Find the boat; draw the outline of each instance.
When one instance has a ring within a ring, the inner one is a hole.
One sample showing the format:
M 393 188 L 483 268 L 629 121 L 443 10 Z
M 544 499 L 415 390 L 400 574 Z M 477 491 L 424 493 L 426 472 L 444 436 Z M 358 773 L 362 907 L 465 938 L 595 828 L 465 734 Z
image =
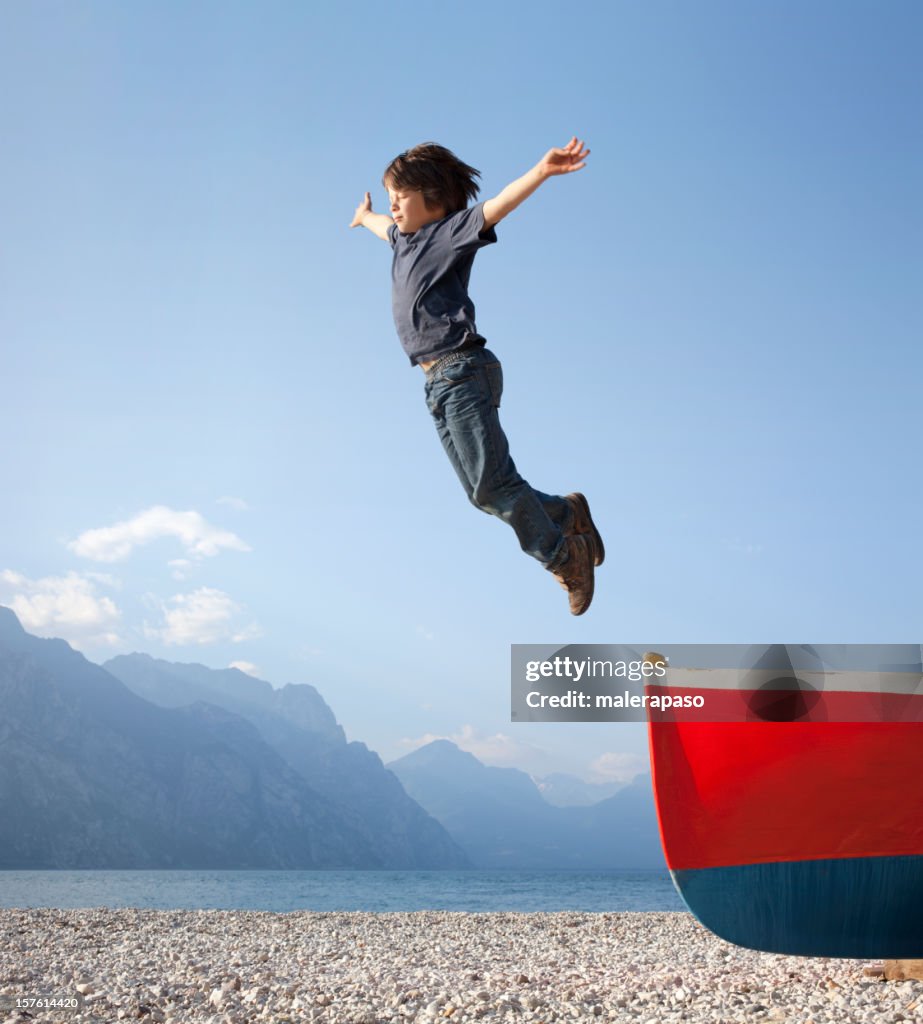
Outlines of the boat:
M 645 682 L 644 692 L 674 706 L 648 712 L 649 745 L 658 818 L 665 857 L 676 887 L 690 910 L 703 925 L 727 941 L 756 950 L 804 956 L 923 959 L 923 669 L 919 645 L 688 645 L 644 654 L 644 661 L 661 668 Z M 701 698 L 700 707 L 687 700 L 692 694 Z

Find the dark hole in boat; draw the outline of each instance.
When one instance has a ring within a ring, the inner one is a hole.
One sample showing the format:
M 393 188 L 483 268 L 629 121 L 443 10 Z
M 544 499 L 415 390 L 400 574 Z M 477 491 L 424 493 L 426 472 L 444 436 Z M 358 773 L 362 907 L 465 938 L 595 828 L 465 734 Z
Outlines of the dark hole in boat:
M 820 699 L 820 691 L 795 676 L 780 676 L 761 685 L 748 699 L 748 708 L 752 716 L 760 720 L 778 722 L 797 721 L 809 717 Z

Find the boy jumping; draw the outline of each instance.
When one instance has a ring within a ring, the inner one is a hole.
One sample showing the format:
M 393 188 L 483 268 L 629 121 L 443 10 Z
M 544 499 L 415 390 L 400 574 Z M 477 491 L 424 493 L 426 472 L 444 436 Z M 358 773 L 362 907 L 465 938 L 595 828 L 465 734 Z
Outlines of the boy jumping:
M 563 148 L 552 148 L 530 171 L 504 188 L 496 197 L 467 207 L 479 192 L 479 171 L 462 162 L 451 151 L 433 143 L 423 143 L 397 156 L 386 169 L 381 182 L 388 191 L 391 216 L 372 212 L 370 192 L 359 205 L 349 227 L 364 226 L 393 247 L 392 302 L 396 329 L 412 365 L 419 365 L 425 374 L 425 397 L 441 441 L 472 504 L 508 523 L 515 531 L 522 549 L 543 564 L 568 591 L 570 611 L 577 616 L 587 611 L 594 593 L 594 567 L 604 562 L 604 546 L 582 493 L 554 496 L 534 490 L 517 472 L 498 416 L 502 387 L 502 367 L 476 328 L 468 284 L 476 250 L 497 240 L 494 226 L 532 194 L 549 177 L 581 170 L 589 153 L 575 137 Z

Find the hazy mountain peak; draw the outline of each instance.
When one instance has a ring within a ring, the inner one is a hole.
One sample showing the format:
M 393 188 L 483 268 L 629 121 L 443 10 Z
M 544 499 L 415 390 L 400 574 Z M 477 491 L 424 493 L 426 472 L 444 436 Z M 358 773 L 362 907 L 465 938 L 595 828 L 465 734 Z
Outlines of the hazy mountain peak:
M 19 653 L 34 654 L 40 651 L 46 656 L 62 659 L 73 658 L 86 661 L 85 657 L 73 648 L 64 639 L 38 637 L 26 631 L 14 611 L 6 606 L 0 606 L 0 648 Z
M 441 738 L 427 743 L 399 759 L 399 763 L 410 765 L 417 767 L 426 764 L 438 764 L 448 767 L 454 765 L 465 765 L 469 767 L 487 767 L 472 754 L 459 748 L 455 743 L 447 739 Z
M 448 739 L 436 739 L 386 766 L 396 773 L 414 798 L 420 800 L 412 786 L 428 787 L 432 785 L 447 787 L 445 791 L 477 791 L 482 799 L 499 804 L 510 802 L 541 802 L 539 791 L 528 774 L 518 768 L 489 766 L 480 761 L 475 755 L 463 750 Z
M 408 793 L 444 825 L 478 867 L 561 868 L 662 867 L 662 859 L 648 776 L 641 776 L 614 795 L 587 806 L 553 806 L 544 800 L 531 776 L 519 769 L 488 766 L 446 739 L 431 742 L 386 766 L 399 777 Z
M 15 613 L 11 608 L 0 605 L 0 636 L 5 636 L 8 634 L 12 636 L 20 636 L 26 633 Z
M 261 703 L 271 698 L 273 688 L 271 684 L 233 668 L 212 669 L 200 663 L 176 663 L 154 658 L 146 654 L 135 653 L 128 655 L 120 655 L 105 663 L 103 667 L 117 676 L 142 674 L 150 680 L 156 675 L 168 677 L 252 702 Z

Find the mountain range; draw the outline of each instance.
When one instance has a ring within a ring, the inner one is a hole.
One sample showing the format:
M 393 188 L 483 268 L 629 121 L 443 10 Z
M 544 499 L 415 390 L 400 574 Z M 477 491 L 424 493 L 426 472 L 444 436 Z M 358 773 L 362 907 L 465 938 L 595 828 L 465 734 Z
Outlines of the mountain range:
M 608 798 L 586 806 L 552 806 L 526 772 L 487 766 L 446 740 L 437 740 L 386 766 L 361 742 L 348 742 L 331 709 L 313 686 L 295 683 L 278 688 L 235 669 L 216 670 L 132 653 L 95 666 L 63 641 L 30 636 L 9 608 L 0 608 L 0 868 L 331 868 L 450 869 L 467 868 L 556 869 L 663 868 L 648 775 L 640 777 Z M 591 791 L 567 778 L 557 785 L 585 795 Z
M 149 696 L 153 679 L 165 678 L 165 703 L 154 703 L 59 640 L 36 638 L 25 632 L 10 609 L 0 608 L 0 868 L 191 868 L 436 868 L 469 866 L 466 857 L 441 826 L 408 797 L 397 780 L 363 744 L 347 744 L 329 709 L 312 688 L 279 690 L 230 670 L 227 707 L 217 689 L 195 682 L 211 671 L 200 666 L 174 666 L 172 671 L 144 656 L 116 660 L 122 674 L 142 676 Z
M 650 774 L 641 775 L 613 796 L 590 806 L 557 807 L 547 803 L 530 775 L 515 768 L 489 767 L 447 740 L 436 740 L 388 765 L 411 796 L 439 821 L 479 868 L 603 870 L 615 868 L 648 870 L 665 868 L 655 815 Z
M 289 684 L 279 689 L 235 669 L 213 670 L 196 664 L 173 664 L 140 653 L 111 659 L 102 666 L 138 696 L 166 708 L 178 708 L 192 701 L 215 705 L 253 725 L 269 747 L 321 797 L 337 808 L 345 826 L 363 838 L 363 848 L 374 851 L 374 856 L 363 856 L 365 866 L 398 868 L 469 867 L 467 859 L 449 839 L 442 827 L 407 795 L 397 778 L 385 769 L 379 757 L 360 742 L 347 742 L 342 728 L 316 689 L 308 684 Z

